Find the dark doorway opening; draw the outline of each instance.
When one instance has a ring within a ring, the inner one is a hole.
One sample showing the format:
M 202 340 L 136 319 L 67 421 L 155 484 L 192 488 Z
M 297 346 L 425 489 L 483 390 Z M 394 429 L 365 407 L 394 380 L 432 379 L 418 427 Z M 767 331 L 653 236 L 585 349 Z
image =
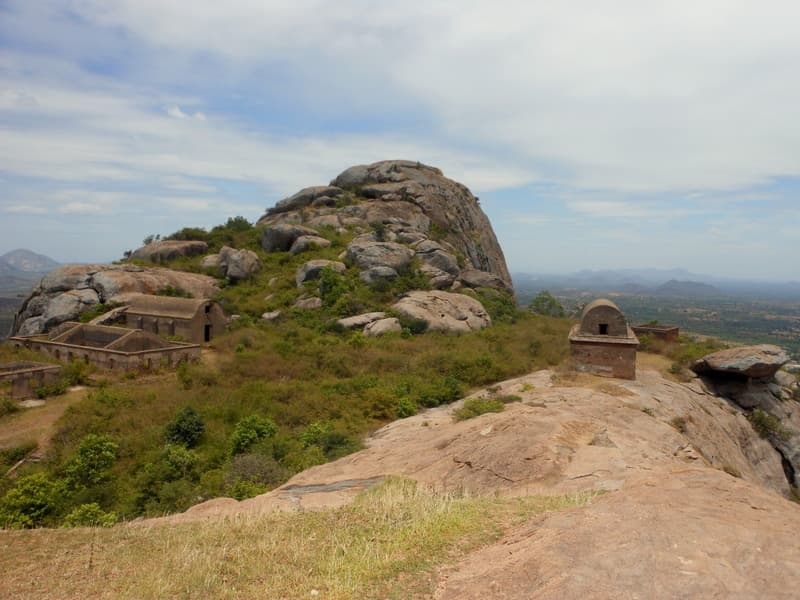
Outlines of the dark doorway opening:
M 211 339 L 211 332 L 212 326 L 208 324 L 207 323 L 204 327 L 204 341 L 208 343 Z
M 600 325 L 599 323 L 599 331 L 600 335 L 608 335 L 608 324 L 601 323 Z

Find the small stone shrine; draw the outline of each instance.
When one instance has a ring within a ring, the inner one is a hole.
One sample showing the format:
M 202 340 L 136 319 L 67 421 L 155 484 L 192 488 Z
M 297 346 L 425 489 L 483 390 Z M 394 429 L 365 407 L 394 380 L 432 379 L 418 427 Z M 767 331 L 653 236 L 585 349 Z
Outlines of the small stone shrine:
M 636 352 L 639 342 L 620 309 L 608 299 L 597 299 L 586 306 L 583 312 L 581 322 L 572 328 L 569 338 L 572 361 L 576 370 L 602 376 L 630 379 L 636 379 Z

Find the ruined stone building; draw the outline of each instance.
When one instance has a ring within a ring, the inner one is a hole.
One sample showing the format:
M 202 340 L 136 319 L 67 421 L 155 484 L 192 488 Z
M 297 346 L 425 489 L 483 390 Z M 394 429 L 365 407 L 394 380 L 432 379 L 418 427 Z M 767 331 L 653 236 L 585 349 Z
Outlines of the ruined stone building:
M 29 361 L 18 361 L 0 364 L 0 383 L 10 382 L 11 399 L 25 399 L 33 396 L 37 388 L 57 380 L 60 374 L 61 366 L 52 364 Z
M 608 299 L 597 299 L 586 306 L 583 312 L 581 322 L 573 327 L 569 336 L 571 357 L 576 370 L 603 376 L 631 379 L 636 378 L 636 352 L 639 342 L 619 308 Z
M 126 324 L 130 327 L 165 336 L 176 336 L 193 343 L 203 343 L 224 332 L 227 325 L 227 319 L 219 303 L 213 300 L 147 295 L 133 296 L 125 313 Z
M 654 338 L 669 343 L 676 342 L 679 337 L 679 327 L 675 326 L 657 325 L 651 325 L 644 324 L 631 326 L 633 331 L 636 335 L 650 335 Z
M 9 338 L 9 342 L 17 346 L 48 354 L 63 362 L 71 362 L 75 360 L 83 360 L 90 364 L 104 368 L 129 370 L 140 369 L 148 369 L 161 366 L 174 366 L 182 362 L 199 360 L 200 356 L 201 346 L 197 344 L 170 341 L 148 332 L 136 329 L 69 322 L 63 324 L 48 335 L 16 336 Z

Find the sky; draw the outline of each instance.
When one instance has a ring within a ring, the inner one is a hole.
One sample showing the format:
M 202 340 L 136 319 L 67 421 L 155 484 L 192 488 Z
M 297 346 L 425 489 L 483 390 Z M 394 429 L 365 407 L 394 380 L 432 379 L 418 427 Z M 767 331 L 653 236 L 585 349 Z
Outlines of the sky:
M 254 222 L 268 207 L 305 186 L 325 184 L 350 165 L 400 158 L 433 164 L 474 191 L 491 220 L 512 272 L 569 272 L 582 269 L 675 268 L 739 279 L 800 280 L 800 76 L 800 3 L 787 1 L 675 0 L 510 1 L 268 0 L 0 0 L 0 253 L 22 246 L 65 262 L 115 261 L 149 234 L 167 235 L 185 226 L 211 227 L 239 214 Z

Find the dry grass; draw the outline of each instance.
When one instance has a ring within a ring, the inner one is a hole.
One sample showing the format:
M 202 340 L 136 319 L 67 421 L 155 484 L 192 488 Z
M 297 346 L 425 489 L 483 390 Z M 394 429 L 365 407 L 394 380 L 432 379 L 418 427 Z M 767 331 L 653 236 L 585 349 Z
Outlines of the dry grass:
M 494 499 L 435 494 L 423 491 L 409 480 L 390 480 L 358 497 L 353 505 L 319 512 L 248 515 L 191 523 L 119 526 L 109 529 L 0 531 L 0 567 L 5 576 L 0 581 L 0 596 L 7 598 L 53 599 L 82 598 L 307 598 L 316 596 L 324 599 L 405 597 L 430 585 L 430 570 L 500 536 L 506 528 L 540 512 L 587 504 L 594 494 L 549 498 Z

